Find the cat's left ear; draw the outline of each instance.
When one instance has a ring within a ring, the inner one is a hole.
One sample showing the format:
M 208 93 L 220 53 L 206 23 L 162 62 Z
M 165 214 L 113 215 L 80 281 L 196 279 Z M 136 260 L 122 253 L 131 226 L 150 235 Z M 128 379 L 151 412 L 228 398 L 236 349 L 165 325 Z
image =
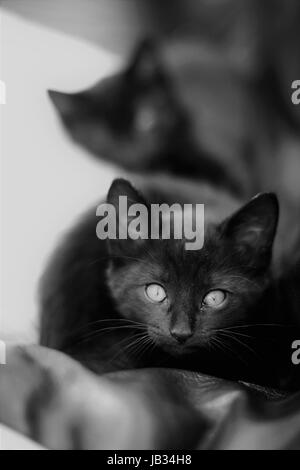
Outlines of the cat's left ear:
M 109 246 L 113 254 L 127 256 L 132 256 L 142 248 L 148 238 L 149 216 L 148 207 L 144 198 L 139 191 L 135 189 L 129 181 L 120 178 L 113 181 L 107 196 L 107 203 L 113 206 L 116 217 L 116 238 L 109 239 Z
M 270 263 L 272 252 L 272 248 L 277 229 L 279 214 L 279 206 L 277 196 L 272 193 L 262 193 L 255 197 L 222 224 L 222 230 L 223 236 L 227 237 L 234 245 L 243 258 L 248 256 L 250 263 L 252 259 L 256 265 L 266 265 Z
M 88 100 L 84 92 L 73 93 L 69 93 L 61 92 L 54 90 L 48 90 L 48 94 L 55 107 L 66 122 L 84 111 L 89 105 Z
M 127 70 L 127 76 L 135 80 L 140 83 L 151 83 L 158 80 L 166 80 L 167 77 L 166 68 L 157 44 L 153 39 L 147 38 L 140 42 L 140 43 L 134 52 Z

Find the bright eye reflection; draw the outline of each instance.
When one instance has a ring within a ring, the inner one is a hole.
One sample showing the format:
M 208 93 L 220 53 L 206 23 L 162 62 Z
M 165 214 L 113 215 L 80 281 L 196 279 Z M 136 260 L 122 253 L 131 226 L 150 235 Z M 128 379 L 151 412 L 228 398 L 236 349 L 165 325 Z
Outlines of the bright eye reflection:
M 164 289 L 161 285 L 157 284 L 150 284 L 146 286 L 145 291 L 147 298 L 153 302 L 162 302 L 166 297 L 166 293 Z
M 218 307 L 221 305 L 222 305 L 226 298 L 226 295 L 224 291 L 220 290 L 216 290 L 208 293 L 203 300 L 203 304 L 206 306 L 211 307 Z

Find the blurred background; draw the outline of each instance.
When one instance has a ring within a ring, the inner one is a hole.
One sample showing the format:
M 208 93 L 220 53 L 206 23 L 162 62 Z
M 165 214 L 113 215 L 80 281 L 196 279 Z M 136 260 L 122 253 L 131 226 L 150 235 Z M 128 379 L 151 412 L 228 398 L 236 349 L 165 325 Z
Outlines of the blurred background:
M 167 42 L 172 39 L 195 40 L 216 50 L 220 57 L 230 61 L 239 73 L 247 77 L 261 77 L 263 71 L 272 69 L 272 79 L 280 93 L 283 120 L 288 120 L 281 143 L 286 153 L 284 171 L 287 171 L 287 185 L 293 194 L 299 195 L 299 140 L 300 108 L 291 104 L 291 83 L 300 77 L 300 26 L 300 0 L 50 0 L 1 0 L 1 24 L 0 78 L 6 84 L 6 104 L 0 106 L 0 139 L 2 166 L 1 176 L 2 208 L 1 212 L 2 232 L 2 256 L 1 269 L 2 283 L 0 336 L 9 341 L 36 341 L 38 328 L 36 292 L 39 277 L 46 260 L 60 236 L 85 209 L 105 194 L 112 180 L 120 172 L 107 162 L 86 158 L 87 150 L 72 143 L 62 128 L 46 90 L 53 89 L 73 92 L 90 87 L 97 80 L 118 70 L 138 41 L 149 34 Z M 13 447 L 15 442 L 9 433 L 2 438 L 2 448 Z

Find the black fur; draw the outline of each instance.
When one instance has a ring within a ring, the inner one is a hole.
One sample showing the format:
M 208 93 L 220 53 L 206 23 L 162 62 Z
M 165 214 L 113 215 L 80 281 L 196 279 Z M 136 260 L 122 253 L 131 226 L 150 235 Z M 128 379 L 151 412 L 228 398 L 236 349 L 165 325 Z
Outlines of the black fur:
M 94 210 L 85 216 L 70 233 L 51 262 L 42 282 L 41 297 L 42 320 L 41 329 L 41 344 L 65 351 L 92 369 L 100 372 L 123 368 L 160 365 L 193 369 L 220 376 L 276 386 L 287 386 L 282 380 L 290 358 L 287 330 L 281 329 L 280 340 L 277 334 L 281 317 L 280 304 L 271 271 L 272 248 L 278 220 L 278 203 L 274 194 L 261 194 L 237 210 L 241 203 L 216 190 L 209 192 L 206 187 L 182 182 L 178 184 L 161 182 L 161 191 L 144 183 L 143 196 L 124 180 L 116 180 L 110 188 L 107 201 L 115 205 L 119 195 L 127 195 L 131 202 L 182 202 L 205 203 L 205 243 L 202 250 L 188 252 L 184 247 L 184 240 L 99 240 L 95 233 L 97 221 Z M 145 296 L 145 286 L 152 283 L 162 284 L 167 293 L 167 300 L 158 304 L 151 303 Z M 218 289 L 225 291 L 227 296 L 223 308 L 215 309 L 202 304 L 206 293 Z M 188 340 L 181 344 L 171 335 L 174 327 L 179 331 L 191 331 Z

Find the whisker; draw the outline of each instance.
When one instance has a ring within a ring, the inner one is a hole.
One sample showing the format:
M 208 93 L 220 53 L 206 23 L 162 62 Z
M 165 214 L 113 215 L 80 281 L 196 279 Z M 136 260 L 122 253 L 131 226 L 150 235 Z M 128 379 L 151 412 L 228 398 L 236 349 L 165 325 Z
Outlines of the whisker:
M 90 328 L 99 324 L 109 322 L 107 323 L 121 322 L 126 324 L 130 324 L 138 326 L 146 326 L 146 324 L 144 323 L 129 319 L 121 318 L 106 318 L 104 319 L 100 319 L 89 322 L 88 322 L 83 326 L 79 328 L 75 329 L 70 333 L 70 337 L 75 336 L 81 333 L 84 334 L 85 331 L 89 332 Z
M 228 350 L 232 356 L 236 359 L 236 356 L 244 365 L 248 366 L 248 362 L 243 358 L 239 356 L 237 356 L 235 351 L 229 346 L 228 347 L 228 343 L 224 342 L 226 341 L 224 339 L 223 342 L 218 338 L 214 337 L 214 339 L 219 345 L 220 349 L 225 350 L 222 348 L 226 348 L 226 350 Z M 225 352 L 226 354 L 226 351 Z
M 236 332 L 228 328 L 221 328 L 217 329 L 213 329 L 213 331 L 218 332 L 222 332 L 226 330 L 226 332 L 228 331 L 236 335 L 249 338 L 253 339 L 257 338 L 256 337 L 252 335 L 248 335 L 238 332 Z
M 129 347 L 133 345 L 143 337 L 146 335 L 140 333 L 142 332 L 138 332 L 113 343 L 109 346 L 108 347 L 105 352 L 105 356 L 101 359 L 103 363 L 104 364 L 109 365 L 114 361 L 119 358 L 122 353 Z M 117 348 L 118 348 L 117 352 L 111 357 L 107 357 L 107 355 L 111 354 L 111 351 L 113 353 L 116 349 Z M 98 357 L 98 354 L 95 350 L 96 357 Z
M 136 333 L 136 330 L 140 330 L 144 332 L 146 329 L 146 325 L 142 326 L 138 325 L 119 325 L 117 326 L 101 328 L 84 335 L 83 336 L 78 338 L 78 340 L 72 343 L 69 347 L 73 348 L 77 346 L 81 345 L 85 342 L 88 342 L 89 340 L 96 339 L 99 337 L 101 337 L 105 334 L 110 334 L 108 333 L 117 331 L 121 330 L 122 331 L 127 329 L 132 330 L 132 333 Z M 133 336 L 131 333 L 130 336 L 126 338 L 125 339 L 125 340 Z
M 117 331 L 126 329 L 137 330 L 144 330 L 146 329 L 145 325 L 144 327 L 136 325 L 135 326 L 131 325 L 122 325 L 124 326 L 119 326 L 109 327 L 98 329 L 89 333 L 89 334 L 84 335 L 81 339 L 81 341 L 85 341 L 89 339 L 97 337 L 101 337 L 103 334 Z
M 230 333 L 221 332 L 218 334 L 226 336 L 231 339 L 234 340 L 241 345 L 247 349 L 259 359 L 261 359 L 261 358 L 253 348 L 252 348 L 244 342 L 235 337 L 234 335 Z
M 275 344 L 277 344 L 276 343 L 275 339 L 268 336 L 254 335 L 248 335 L 237 332 L 231 329 L 225 329 L 215 329 L 216 332 L 224 333 L 228 333 L 234 335 L 236 335 L 242 337 L 249 338 L 249 339 L 254 341 L 257 340 L 262 340 L 271 342 Z
M 215 344 L 218 346 L 219 350 L 229 357 L 233 357 L 236 358 L 236 354 L 234 352 L 228 345 L 223 343 L 215 338 Z M 240 359 L 245 365 L 246 363 L 246 362 L 240 358 L 237 359 Z
M 111 362 L 117 359 L 120 355 L 120 354 L 124 354 L 125 352 L 126 351 L 139 343 L 144 340 L 147 335 L 142 335 L 142 337 L 140 332 L 139 334 L 137 334 L 134 340 L 126 346 L 124 348 L 111 358 L 110 362 Z
M 234 326 L 222 328 L 222 330 L 231 330 L 239 328 L 245 328 L 262 326 L 265 327 L 292 327 L 293 325 L 282 324 L 278 323 L 254 323 L 250 324 L 236 325 Z
M 152 340 L 149 336 L 145 338 L 144 337 L 144 341 L 141 341 L 139 345 L 133 350 L 131 350 L 131 354 L 136 356 L 138 355 L 142 356 L 146 351 L 149 346 L 152 342 Z

